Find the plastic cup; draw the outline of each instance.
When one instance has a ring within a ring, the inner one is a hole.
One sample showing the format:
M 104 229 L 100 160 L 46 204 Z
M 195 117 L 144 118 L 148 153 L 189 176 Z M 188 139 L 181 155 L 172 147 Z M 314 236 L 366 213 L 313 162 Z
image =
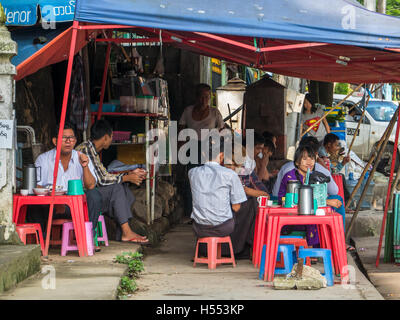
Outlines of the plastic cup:
M 79 180 L 69 180 L 68 183 L 68 195 L 83 195 L 84 193 L 82 182 L 82 181 L 78 179 Z
M 285 206 L 283 207 L 288 208 L 292 208 L 294 204 L 295 196 L 295 194 L 293 193 L 286 193 L 285 200 Z

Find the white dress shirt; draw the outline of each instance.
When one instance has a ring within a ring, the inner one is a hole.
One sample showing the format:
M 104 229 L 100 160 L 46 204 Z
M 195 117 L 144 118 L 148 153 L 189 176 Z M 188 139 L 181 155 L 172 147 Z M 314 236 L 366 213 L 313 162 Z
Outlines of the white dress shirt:
M 68 191 L 68 181 L 80 179 L 84 186 L 83 175 L 83 169 L 79 161 L 79 156 L 78 151 L 72 150 L 72 155 L 66 171 L 65 172 L 61 160 L 59 162 L 57 179 L 56 186 L 62 186 L 64 191 Z M 53 177 L 54 167 L 56 155 L 56 148 L 53 149 L 38 156 L 35 163 L 35 166 L 38 167 L 37 172 L 37 184 L 43 187 L 53 184 Z M 93 176 L 97 181 L 94 168 L 92 163 L 89 158 L 88 167 Z
M 231 204 L 236 204 L 248 201 L 239 176 L 232 170 L 224 167 L 215 162 L 207 162 L 202 166 L 196 167 L 189 170 L 188 174 L 192 192 L 193 204 L 193 211 L 191 217 L 196 223 L 204 225 L 211 225 L 215 226 L 223 223 L 233 217 L 231 208 Z

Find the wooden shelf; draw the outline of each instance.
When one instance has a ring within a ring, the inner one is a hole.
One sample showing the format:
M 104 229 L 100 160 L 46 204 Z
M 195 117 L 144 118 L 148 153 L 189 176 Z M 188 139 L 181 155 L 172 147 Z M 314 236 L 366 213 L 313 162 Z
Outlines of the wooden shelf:
M 155 113 L 130 113 L 112 112 L 102 112 L 101 115 L 108 116 L 119 116 L 138 117 L 161 117 L 163 116 Z M 98 112 L 91 112 L 91 116 L 97 116 L 98 114 Z

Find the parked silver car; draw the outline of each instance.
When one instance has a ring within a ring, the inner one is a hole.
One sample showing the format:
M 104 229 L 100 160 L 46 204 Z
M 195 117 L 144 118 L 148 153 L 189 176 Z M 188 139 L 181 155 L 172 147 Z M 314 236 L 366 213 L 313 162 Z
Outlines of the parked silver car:
M 367 161 L 370 156 L 372 148 L 376 147 L 398 106 L 393 101 L 374 99 L 370 99 L 366 110 L 364 119 L 357 133 L 355 132 L 364 107 L 362 102 L 356 108 L 355 115 L 352 116 L 346 115 L 346 129 L 347 133 L 346 138 L 347 145 L 349 146 L 353 138 L 354 134 L 357 134 L 352 150 L 362 159 Z M 390 169 L 396 130 L 396 126 L 395 126 L 383 154 L 377 169 L 378 171 L 387 175 L 390 173 Z M 343 105 L 349 108 L 361 100 L 361 97 L 349 97 L 344 103 Z M 336 104 L 346 96 L 342 95 L 334 94 L 334 104 Z M 400 154 L 398 148 L 396 159 L 396 171 L 400 162 L 399 158 Z

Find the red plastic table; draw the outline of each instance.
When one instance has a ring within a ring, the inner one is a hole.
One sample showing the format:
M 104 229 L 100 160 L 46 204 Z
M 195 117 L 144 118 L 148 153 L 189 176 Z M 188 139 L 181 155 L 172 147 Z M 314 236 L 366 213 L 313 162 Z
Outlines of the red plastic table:
M 296 214 L 298 209 L 297 210 L 297 206 L 293 208 L 286 208 L 279 206 L 281 207 L 265 207 L 267 208 L 259 207 L 258 209 L 258 213 L 256 217 L 255 226 L 254 238 L 253 245 L 253 253 L 252 260 L 253 264 L 256 268 L 260 268 L 260 264 L 263 242 L 265 239 L 266 215 L 270 213 L 289 213 Z M 332 212 L 331 207 L 322 207 L 326 213 Z
M 88 255 L 87 248 L 85 225 L 85 221 L 89 221 L 88 216 L 88 212 L 86 200 L 86 195 L 76 195 L 72 196 L 68 195 L 50 196 L 23 196 L 19 194 L 14 194 L 13 199 L 13 223 L 24 223 L 26 215 L 26 205 L 49 205 L 53 204 L 55 205 L 60 204 L 67 205 L 70 209 L 75 232 L 79 256 L 83 256 Z M 44 256 L 47 256 L 49 247 L 51 227 L 52 223 L 52 214 L 48 221 L 46 240 Z
M 280 234 L 282 227 L 286 225 L 319 225 L 321 233 L 320 236 L 323 247 L 326 246 L 332 250 L 332 255 L 337 265 L 337 269 L 342 279 L 348 278 L 347 259 L 343 223 L 342 215 L 334 212 L 326 212 L 325 216 L 307 215 L 299 215 L 297 213 L 274 213 L 269 213 L 266 215 L 267 221 L 267 227 L 265 239 L 265 244 L 268 244 L 266 248 L 266 255 L 265 266 L 264 281 L 271 281 L 273 280 Z

